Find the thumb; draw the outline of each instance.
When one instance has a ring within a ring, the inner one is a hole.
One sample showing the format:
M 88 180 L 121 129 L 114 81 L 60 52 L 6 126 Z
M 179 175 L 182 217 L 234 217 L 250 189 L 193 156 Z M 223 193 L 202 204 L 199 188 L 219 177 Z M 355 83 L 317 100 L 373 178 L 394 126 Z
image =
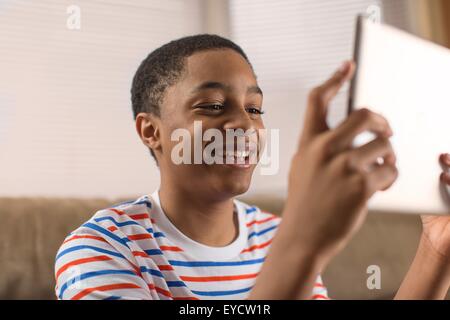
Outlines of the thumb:
M 314 136 L 329 129 L 326 122 L 326 119 L 328 111 L 328 106 L 330 102 L 336 95 L 345 82 L 353 77 L 356 66 L 353 61 L 345 61 L 337 71 L 324 83 L 311 91 L 308 98 L 308 104 L 304 120 L 304 127 L 302 137 L 302 141 L 310 139 Z

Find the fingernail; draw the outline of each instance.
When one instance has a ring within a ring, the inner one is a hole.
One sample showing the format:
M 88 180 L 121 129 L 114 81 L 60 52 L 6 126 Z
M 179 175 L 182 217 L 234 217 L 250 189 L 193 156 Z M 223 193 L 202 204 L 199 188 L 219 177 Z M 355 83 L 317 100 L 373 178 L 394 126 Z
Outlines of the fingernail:
M 450 162 L 450 154 L 446 153 L 444 153 L 440 155 L 440 161 L 446 162 Z

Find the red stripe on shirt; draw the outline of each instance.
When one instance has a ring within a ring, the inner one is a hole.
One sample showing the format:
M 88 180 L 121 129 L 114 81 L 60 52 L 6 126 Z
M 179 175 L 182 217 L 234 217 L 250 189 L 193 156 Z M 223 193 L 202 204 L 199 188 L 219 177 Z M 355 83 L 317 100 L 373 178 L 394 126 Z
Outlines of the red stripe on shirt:
M 166 290 L 156 286 L 153 284 L 148 284 L 148 286 L 150 290 L 154 290 L 159 293 L 163 294 L 165 296 L 172 298 L 172 296 L 170 292 Z
M 72 261 L 64 265 L 60 268 L 58 270 L 55 276 L 57 282 L 58 279 L 60 274 L 66 270 L 70 267 L 86 263 L 97 261 L 103 261 L 112 260 L 111 258 L 105 255 L 102 255 L 98 256 L 86 258 L 83 258 Z
M 163 251 L 170 251 L 181 252 L 184 251 L 180 248 L 175 246 L 160 246 L 160 249 Z
M 141 289 L 141 287 L 133 283 L 119 283 L 115 284 L 112 284 L 95 287 L 85 289 L 72 297 L 71 300 L 78 300 L 88 295 L 94 291 L 102 291 L 102 292 L 111 290 L 124 289 Z
M 311 299 L 315 300 L 318 299 L 322 299 L 329 300 L 329 297 L 326 296 L 321 294 L 317 294 L 313 295 Z
M 114 212 L 119 215 L 125 215 L 126 213 L 124 211 L 113 208 L 108 209 Z
M 314 287 L 322 288 L 326 288 L 325 287 L 323 284 L 319 283 L 315 283 Z
M 104 238 L 103 238 L 99 236 L 87 235 L 75 235 L 67 239 L 63 242 L 63 244 L 73 240 L 80 239 L 92 239 L 108 243 L 107 242 Z
M 271 215 L 271 216 L 265 219 L 259 220 L 254 220 L 246 224 L 247 227 L 249 227 L 253 225 L 254 224 L 260 224 L 273 220 L 277 218 L 277 216 L 273 215 Z
M 261 249 L 269 245 L 272 241 L 272 239 L 270 239 L 270 240 L 264 243 L 256 245 L 254 245 L 241 251 L 241 253 L 250 252 L 256 249 Z
M 145 258 L 149 257 L 148 254 L 142 251 L 132 251 L 133 255 L 136 256 L 145 257 Z
M 142 234 L 128 235 L 127 234 L 127 238 L 131 240 L 139 240 L 148 239 L 152 239 L 152 238 L 151 234 L 147 233 Z
M 148 214 L 149 213 L 140 213 L 138 214 L 129 214 L 128 216 L 134 220 L 145 219 L 146 219 L 150 218 Z M 122 215 L 126 215 L 126 212 L 121 210 L 119 210 L 115 208 L 111 208 L 108 210 L 110 210 L 121 216 Z M 154 222 L 154 220 L 152 219 L 150 219 L 153 224 Z
M 251 274 L 236 275 L 224 276 L 207 276 L 203 277 L 189 276 L 180 276 L 180 279 L 184 281 L 197 282 L 221 281 L 238 280 L 255 278 L 258 274 L 259 273 L 255 273 Z
M 138 214 L 131 214 L 128 216 L 134 220 L 148 219 L 150 218 L 148 214 L 149 213 L 142 213 Z
M 164 271 L 170 271 L 174 270 L 172 266 L 170 265 L 159 265 L 157 266 L 159 270 Z

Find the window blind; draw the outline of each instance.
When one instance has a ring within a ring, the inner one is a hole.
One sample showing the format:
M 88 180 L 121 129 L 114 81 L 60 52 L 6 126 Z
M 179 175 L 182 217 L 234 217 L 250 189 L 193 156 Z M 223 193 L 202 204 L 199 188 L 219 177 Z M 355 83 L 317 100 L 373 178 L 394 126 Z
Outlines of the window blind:
M 332 74 L 342 61 L 352 58 L 355 22 L 357 14 L 366 12 L 369 6 L 378 4 L 387 23 L 408 30 L 408 3 L 404 0 L 375 1 L 371 0 L 303 0 L 231 0 L 229 6 L 230 16 L 231 36 L 246 52 L 254 67 L 264 94 L 265 121 L 266 127 L 280 130 L 280 146 L 279 173 L 273 177 L 255 175 L 252 191 L 257 192 L 274 191 L 284 193 L 286 189 L 286 182 L 290 159 L 296 147 L 299 134 L 301 129 L 308 91 L 313 87 L 320 84 Z M 348 86 L 345 86 L 338 95 L 331 105 L 328 119 L 331 126 L 335 126 L 345 117 Z
M 159 173 L 147 150 L 140 141 L 135 131 L 131 112 L 130 91 L 132 77 L 142 59 L 155 48 L 173 39 L 202 32 L 202 9 L 200 0 L 133 0 L 75 0 L 71 1 L 51 0 L 0 1 L 0 115 L 0 196 L 26 196 L 30 195 L 53 196 L 110 197 L 139 195 L 143 192 L 151 192 L 159 185 Z M 66 9 L 75 4 L 80 10 L 80 29 L 69 29 L 66 24 L 72 13 Z

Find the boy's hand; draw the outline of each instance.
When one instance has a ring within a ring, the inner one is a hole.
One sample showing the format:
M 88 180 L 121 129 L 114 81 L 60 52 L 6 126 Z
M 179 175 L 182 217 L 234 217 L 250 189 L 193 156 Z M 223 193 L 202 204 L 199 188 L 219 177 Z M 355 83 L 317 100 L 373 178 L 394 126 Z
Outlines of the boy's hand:
M 375 192 L 389 188 L 397 177 L 396 160 L 390 143 L 388 139 L 392 134 L 389 124 L 383 117 L 366 109 L 355 111 L 335 129 L 329 129 L 326 122 L 328 106 L 343 84 L 353 76 L 355 66 L 353 62 L 346 62 L 331 78 L 322 85 L 312 90 L 309 96 L 304 127 L 299 146 L 293 158 L 290 170 L 288 196 L 279 233 L 289 234 L 289 242 L 298 244 L 298 249 L 319 256 L 322 267 L 345 246 L 354 233 L 358 230 L 367 215 L 366 202 Z M 352 148 L 352 142 L 357 135 L 364 131 L 370 131 L 377 135 L 375 140 L 357 148 Z M 378 158 L 383 158 L 383 165 L 377 162 Z
M 423 230 L 416 254 L 411 266 L 396 295 L 395 299 L 444 299 L 450 287 L 450 216 L 422 216 Z M 444 167 L 444 171 L 441 175 L 441 182 L 450 186 L 450 176 L 449 172 L 450 164 L 450 155 L 440 155 L 440 161 Z
M 288 195 L 283 213 L 283 217 L 266 259 L 250 295 L 249 299 L 309 299 L 316 278 L 328 262 L 347 242 L 364 220 L 366 213 L 366 202 L 374 192 L 388 188 L 396 178 L 395 157 L 388 139 L 392 133 L 388 124 L 384 118 L 365 109 L 353 112 L 345 121 L 334 130 L 330 130 L 326 123 L 328 104 L 344 83 L 352 77 L 355 67 L 353 63 L 347 62 L 330 79 L 310 93 L 303 131 L 298 148 L 293 158 L 290 170 Z M 355 136 L 368 129 L 378 136 L 374 141 L 355 149 L 351 146 Z M 384 158 L 384 165 L 377 165 L 377 158 Z
M 421 216 L 423 225 L 423 234 L 426 239 L 429 243 L 433 249 L 437 253 L 445 259 L 450 263 L 450 216 L 425 216 Z M 450 154 L 442 154 L 439 159 L 444 168 L 444 170 L 440 177 L 441 182 L 450 187 Z

